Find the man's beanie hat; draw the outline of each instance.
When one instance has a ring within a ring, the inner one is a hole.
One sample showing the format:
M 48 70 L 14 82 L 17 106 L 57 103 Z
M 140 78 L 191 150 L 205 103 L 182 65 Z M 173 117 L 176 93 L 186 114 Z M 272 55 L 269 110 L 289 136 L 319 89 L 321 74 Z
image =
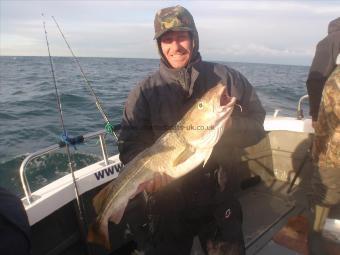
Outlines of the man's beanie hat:
M 168 31 L 189 31 L 193 34 L 198 34 L 195 25 L 194 20 L 192 16 L 188 10 L 181 6 L 178 5 L 174 7 L 170 7 L 162 9 L 157 12 L 155 17 L 154 24 L 155 34 L 154 39 L 159 39 L 162 35 Z

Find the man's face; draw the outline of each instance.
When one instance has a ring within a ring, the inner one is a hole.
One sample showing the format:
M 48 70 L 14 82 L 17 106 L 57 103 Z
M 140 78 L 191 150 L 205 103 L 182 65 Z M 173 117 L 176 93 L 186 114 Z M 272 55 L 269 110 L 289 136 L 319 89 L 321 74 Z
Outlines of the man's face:
M 180 68 L 185 67 L 188 63 L 191 56 L 192 50 L 192 40 L 188 31 L 170 31 L 162 35 L 160 40 L 161 44 L 162 53 L 166 58 L 169 64 L 174 68 Z

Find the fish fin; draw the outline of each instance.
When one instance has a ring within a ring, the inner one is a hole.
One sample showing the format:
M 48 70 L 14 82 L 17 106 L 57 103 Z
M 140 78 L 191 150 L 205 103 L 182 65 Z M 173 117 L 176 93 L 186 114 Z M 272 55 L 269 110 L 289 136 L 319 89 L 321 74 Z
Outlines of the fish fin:
M 124 214 L 124 212 L 127 206 L 128 202 L 128 199 L 127 201 L 122 204 L 124 205 L 122 205 L 117 209 L 115 213 L 114 213 L 110 216 L 109 221 L 116 223 L 114 224 L 119 224 Z
M 145 190 L 145 188 L 147 184 L 147 182 L 140 184 L 137 189 L 135 193 L 129 197 L 129 200 L 124 201 L 117 209 L 115 213 L 114 213 L 110 216 L 109 221 L 110 221 L 116 224 L 119 224 L 124 215 L 124 213 L 130 199 L 133 199 L 136 195 Z
M 187 145 L 185 148 L 174 161 L 173 163 L 173 167 L 175 167 L 189 159 L 191 156 L 195 154 L 195 149 L 191 146 Z
M 127 199 L 129 200 L 124 201 L 117 209 L 115 213 L 114 213 L 110 216 L 109 221 L 116 223 L 114 224 L 119 224 L 121 220 L 124 215 L 124 213 L 130 199 L 132 199 L 138 194 L 144 190 L 146 185 L 147 185 L 147 182 L 139 185 L 135 192 Z
M 92 203 L 96 213 L 97 215 L 105 202 L 106 199 L 111 192 L 110 192 L 112 189 L 112 182 L 111 182 L 98 192 L 93 199 L 93 201 Z
M 100 223 L 96 221 L 97 222 L 95 222 L 89 226 L 87 238 L 87 241 L 93 243 L 100 245 L 104 247 L 109 251 L 111 251 L 111 246 L 107 225 L 106 228 L 103 232 L 103 230 L 104 229 L 100 228 Z
M 204 158 L 203 168 L 209 159 L 212 153 L 213 149 L 212 147 L 210 150 L 209 148 L 209 151 L 206 155 L 205 160 Z

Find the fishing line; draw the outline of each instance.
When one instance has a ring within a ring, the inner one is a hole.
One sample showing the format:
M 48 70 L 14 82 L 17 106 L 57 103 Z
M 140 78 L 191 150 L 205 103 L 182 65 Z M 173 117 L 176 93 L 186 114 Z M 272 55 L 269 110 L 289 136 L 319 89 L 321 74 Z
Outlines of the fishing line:
M 67 40 L 62 31 L 54 16 L 52 16 L 52 18 L 57 26 L 57 27 L 67 46 L 69 50 L 72 55 L 74 60 L 79 68 L 83 78 L 90 92 L 95 100 L 96 105 L 98 109 L 106 123 L 105 126 L 105 130 L 113 136 L 116 141 L 117 142 L 118 142 L 118 138 L 114 131 L 114 127 L 113 126 L 110 122 L 107 116 L 102 107 L 98 97 L 96 95 L 91 85 L 89 80 L 87 78 L 80 63 L 78 59 L 75 55 Z
M 73 183 L 74 185 L 77 205 L 78 209 L 79 219 L 82 224 L 81 230 L 88 250 L 88 252 L 90 255 L 89 248 L 86 241 L 86 234 L 85 230 L 87 227 L 87 223 L 84 217 L 84 211 L 83 204 L 81 203 L 79 190 L 74 173 L 74 169 L 68 142 L 66 142 L 65 145 L 66 150 L 68 159 L 68 163 L 72 178 Z M 57 83 L 54 70 L 52 57 L 51 56 L 49 43 L 47 33 L 46 27 L 45 25 L 44 14 L 42 13 L 43 20 L 43 24 L 48 52 L 51 71 L 53 79 L 53 81 L 57 103 L 57 107 L 59 112 L 60 119 L 60 123 L 63 130 L 63 136 L 67 138 L 67 134 L 65 126 L 64 121 L 61 102 L 60 97 L 58 92 Z

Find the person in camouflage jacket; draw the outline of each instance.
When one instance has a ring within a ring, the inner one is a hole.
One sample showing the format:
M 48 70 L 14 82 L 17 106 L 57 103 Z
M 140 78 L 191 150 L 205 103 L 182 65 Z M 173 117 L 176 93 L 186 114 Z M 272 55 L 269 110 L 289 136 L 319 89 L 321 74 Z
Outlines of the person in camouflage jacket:
M 311 254 L 326 254 L 322 249 L 321 234 L 327 217 L 331 207 L 340 202 L 340 53 L 337 59 L 337 66 L 324 85 L 317 121 L 314 126 L 315 132 L 312 151 L 312 157 L 315 167 L 312 179 L 312 201 L 315 206 L 314 213 L 313 229 L 309 238 L 309 242 Z M 319 242 L 321 245 L 317 246 Z
M 328 79 L 324 87 L 319 112 L 318 120 L 315 126 L 315 133 L 313 151 L 313 159 L 319 168 L 340 168 L 340 62 L 339 64 Z

